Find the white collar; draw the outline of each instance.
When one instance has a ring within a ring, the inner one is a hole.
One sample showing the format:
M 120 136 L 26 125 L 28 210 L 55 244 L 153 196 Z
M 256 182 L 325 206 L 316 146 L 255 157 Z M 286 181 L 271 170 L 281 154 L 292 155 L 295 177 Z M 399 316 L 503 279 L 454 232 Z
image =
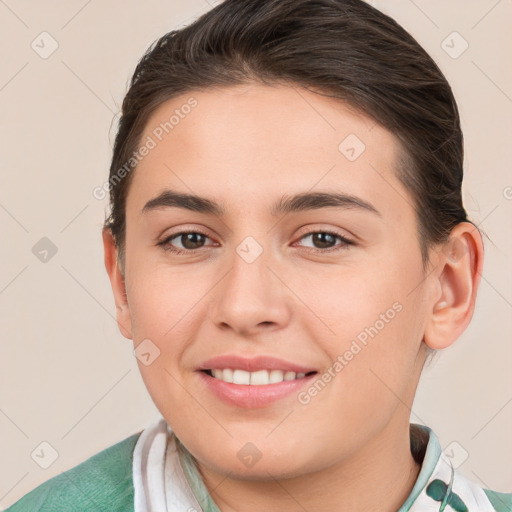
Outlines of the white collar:
M 142 432 L 134 448 L 133 457 L 134 507 L 134 512 L 198 512 L 202 510 L 188 482 L 181 465 L 175 436 L 171 435 L 171 431 L 166 422 L 163 418 L 159 418 Z

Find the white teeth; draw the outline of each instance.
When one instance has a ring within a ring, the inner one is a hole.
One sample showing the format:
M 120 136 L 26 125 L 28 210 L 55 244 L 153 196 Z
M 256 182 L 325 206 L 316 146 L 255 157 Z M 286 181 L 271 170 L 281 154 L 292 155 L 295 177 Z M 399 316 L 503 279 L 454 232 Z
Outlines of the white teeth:
M 260 370 L 252 372 L 236 369 L 212 369 L 211 372 L 214 378 L 230 383 L 241 385 L 264 385 L 283 382 L 281 381 L 299 379 L 305 377 L 305 373 L 297 373 L 289 371 L 284 372 L 281 370 Z
M 238 384 L 249 385 L 250 383 L 250 379 L 251 375 L 250 372 L 245 371 L 241 370 L 234 370 L 233 373 L 233 382 L 234 384 Z
M 234 374 L 233 370 L 229 369 L 221 370 L 223 369 L 214 369 L 213 371 L 212 369 L 213 376 L 218 379 L 223 380 L 226 382 L 233 383 L 234 381 Z M 244 383 L 245 376 L 244 378 L 240 378 L 240 376 L 236 377 L 242 382 L 236 382 L 239 383 Z M 246 373 L 248 372 L 243 372 Z
M 221 372 L 221 376 L 215 378 L 219 378 L 229 383 L 233 383 L 233 373 L 234 373 L 232 369 L 225 369 L 223 370 L 218 370 Z
M 250 375 L 250 384 L 253 385 L 263 385 L 268 384 L 269 380 L 269 374 L 267 370 L 259 370 L 261 371 L 251 372 Z
M 283 381 L 284 380 L 284 376 L 282 371 L 280 370 L 271 370 L 269 373 L 269 383 L 278 383 Z

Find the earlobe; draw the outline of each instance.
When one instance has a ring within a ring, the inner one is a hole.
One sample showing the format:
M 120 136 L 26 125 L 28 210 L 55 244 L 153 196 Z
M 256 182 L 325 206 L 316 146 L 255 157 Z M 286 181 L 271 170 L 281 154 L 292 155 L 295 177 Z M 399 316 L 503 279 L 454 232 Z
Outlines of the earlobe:
M 480 232 L 474 225 L 468 222 L 461 222 L 452 229 L 449 239 L 437 252 L 437 269 L 432 274 L 437 292 L 432 302 L 431 313 L 426 326 L 423 340 L 428 347 L 436 350 L 445 348 L 453 344 L 460 336 L 467 327 L 473 315 L 477 292 L 483 268 L 483 244 Z
M 110 229 L 104 228 L 102 232 L 104 251 L 104 261 L 106 270 L 110 280 L 116 306 L 116 316 L 119 329 L 123 336 L 129 339 L 133 339 L 131 327 L 131 318 L 126 294 L 125 281 L 120 269 L 118 259 L 118 253 L 112 233 Z

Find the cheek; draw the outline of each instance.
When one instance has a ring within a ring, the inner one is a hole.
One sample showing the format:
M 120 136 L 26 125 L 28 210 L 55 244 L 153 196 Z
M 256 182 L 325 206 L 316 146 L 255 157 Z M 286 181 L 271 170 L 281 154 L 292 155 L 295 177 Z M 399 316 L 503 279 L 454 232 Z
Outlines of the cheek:
M 399 393 L 406 393 L 413 373 L 422 335 L 424 312 L 421 305 L 422 286 L 415 287 L 421 280 L 422 275 L 414 262 L 389 257 L 388 265 L 385 259 L 365 269 L 341 268 L 337 271 L 315 275 L 315 286 L 303 286 L 301 299 L 309 305 L 317 318 L 310 314 L 303 321 L 302 329 L 310 332 L 310 337 L 318 343 L 331 361 L 339 361 L 336 374 L 344 375 L 335 381 L 345 389 L 337 391 L 349 400 L 354 399 L 353 407 L 357 409 L 359 404 L 373 402 L 377 396 L 388 394 L 390 399 L 394 401 L 393 394 L 386 387 Z
M 156 264 L 143 264 L 133 268 L 132 279 L 127 289 L 130 311 L 134 330 L 139 336 L 152 337 L 158 340 L 180 339 L 178 333 L 189 324 L 195 307 L 208 291 L 208 284 L 200 278 L 198 274 L 179 266 L 172 266 L 156 262 Z
M 400 286 L 389 272 L 374 272 L 372 268 L 340 267 L 330 268 L 323 272 L 316 272 L 314 278 L 305 283 L 298 283 L 296 289 L 301 289 L 300 298 L 309 311 L 306 315 L 301 315 L 302 322 L 315 330 L 311 339 L 323 340 L 325 350 L 332 359 L 350 348 L 351 341 L 357 339 L 362 346 L 377 333 L 381 338 L 385 332 L 390 332 L 389 326 L 399 314 L 402 308 L 403 294 L 400 290 Z
M 128 292 L 135 353 L 141 375 L 154 402 L 160 410 L 165 410 L 169 403 L 179 404 L 182 398 L 179 384 L 183 379 L 181 364 L 184 353 L 196 337 L 194 318 L 196 311 L 194 307 L 205 293 L 204 285 L 201 287 L 186 279 L 184 273 L 157 266 L 137 268 L 137 276 L 132 282 Z

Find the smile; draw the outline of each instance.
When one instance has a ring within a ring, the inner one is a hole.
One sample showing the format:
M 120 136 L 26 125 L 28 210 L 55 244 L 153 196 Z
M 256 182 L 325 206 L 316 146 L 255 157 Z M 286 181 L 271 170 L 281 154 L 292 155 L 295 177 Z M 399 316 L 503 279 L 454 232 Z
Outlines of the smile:
M 196 367 L 196 373 L 199 377 L 200 386 L 222 402 L 236 407 L 248 409 L 267 407 L 279 400 L 292 400 L 303 388 L 307 386 L 318 372 L 318 368 L 314 366 L 306 366 L 300 363 L 270 355 L 261 355 L 249 357 L 238 354 L 232 353 L 219 355 L 205 360 Z

